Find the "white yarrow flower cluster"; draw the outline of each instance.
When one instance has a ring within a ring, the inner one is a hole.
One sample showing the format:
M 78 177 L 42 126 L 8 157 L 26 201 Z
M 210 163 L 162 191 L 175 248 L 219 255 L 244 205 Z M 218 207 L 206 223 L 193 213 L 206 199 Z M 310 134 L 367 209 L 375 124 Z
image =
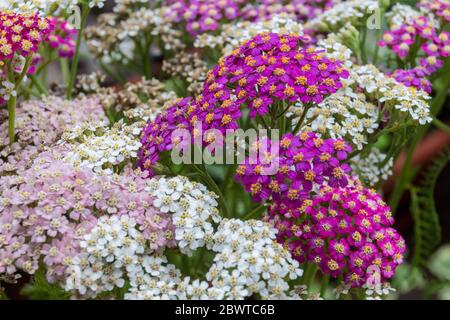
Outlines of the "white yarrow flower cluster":
M 350 23 L 355 26 L 367 23 L 367 19 L 363 19 L 373 14 L 379 9 L 379 2 L 376 0 L 351 0 L 349 1 L 344 1 L 335 5 L 322 13 L 306 24 L 306 29 L 315 29 L 321 31 L 336 31 L 348 23 Z
M 100 217 L 96 225 L 88 234 L 84 236 L 84 240 L 80 242 L 82 252 L 73 258 L 67 270 L 67 276 L 64 288 L 65 290 L 84 297 L 94 297 L 101 293 L 110 291 L 117 287 L 121 288 L 124 286 L 126 278 L 130 278 L 130 274 L 136 273 L 141 268 L 141 261 L 140 256 L 145 252 L 145 239 L 136 227 L 136 222 L 131 218 L 125 215 L 120 217 L 116 216 L 104 216 Z
M 386 154 L 382 153 L 378 148 L 372 148 L 369 153 L 369 154 L 361 158 L 361 155 L 357 155 L 357 156 L 351 159 L 350 164 L 353 170 L 358 176 L 367 185 L 373 187 L 380 181 L 385 181 L 392 175 L 393 161 L 392 157 L 386 161 Z
M 297 261 L 293 260 L 289 252 L 276 242 L 275 238 L 276 230 L 264 222 L 255 220 L 243 221 L 235 219 L 226 219 L 221 222 L 212 240 L 213 244 L 211 248 L 216 254 L 212 265 L 206 275 L 206 281 L 187 277 L 181 278 L 180 273 L 175 266 L 168 264 L 166 258 L 156 258 L 151 268 L 145 267 L 146 275 L 141 275 L 138 282 L 134 281 L 130 282 L 131 288 L 124 298 L 135 300 L 158 299 L 244 299 L 258 293 L 263 299 L 287 298 L 291 297 L 288 281 L 297 279 L 303 274 Z
M 386 17 L 388 21 L 389 28 L 392 30 L 396 30 L 397 29 L 406 23 L 410 23 L 420 16 L 425 16 L 429 19 L 429 23 L 439 29 L 439 22 L 434 14 L 421 10 L 417 10 L 416 8 L 409 5 L 402 4 L 397 2 L 391 9 L 390 11 L 386 13 Z
M 181 252 L 190 255 L 193 250 L 210 244 L 214 232 L 213 223 L 218 223 L 220 220 L 219 211 L 217 208 L 217 195 L 207 190 L 205 186 L 199 183 L 190 181 L 186 177 L 178 176 L 171 178 L 153 178 L 148 184 L 146 190 L 155 199 L 153 203 L 154 207 L 158 208 L 161 212 L 173 214 L 173 223 L 175 226 L 175 239 Z
M 286 298 L 290 289 L 288 281 L 296 279 L 301 276 L 303 272 L 299 267 L 298 262 L 293 259 L 288 251 L 275 241 L 275 236 L 277 231 L 270 225 L 261 221 L 255 220 L 242 221 L 237 219 L 223 219 L 213 239 L 214 243 L 212 250 L 217 253 L 210 269 L 206 275 L 207 280 L 211 283 L 212 287 L 216 288 L 225 299 L 243 299 L 258 293 L 263 299 Z
M 384 108 L 390 110 L 396 109 L 405 114 L 409 114 L 414 121 L 416 121 L 422 125 L 431 122 L 430 112 L 430 108 L 427 100 L 431 99 L 429 95 L 425 92 L 412 87 L 408 87 L 398 82 L 394 78 L 387 76 L 372 65 L 365 65 L 363 66 L 354 66 L 350 71 L 350 77 L 347 85 L 355 84 L 360 88 L 364 90 L 367 96 L 376 100 L 384 104 Z
M 282 34 L 291 33 L 302 35 L 303 33 L 303 25 L 288 15 L 286 14 L 278 14 L 273 16 L 269 19 L 271 20 L 254 22 L 246 21 L 240 21 L 236 23 L 223 25 L 221 33 L 216 35 L 206 33 L 198 36 L 195 40 L 194 45 L 196 47 L 202 48 L 206 47 L 211 48 L 221 48 L 224 55 L 229 54 L 244 41 L 250 39 L 258 34 L 265 32 L 278 33 Z
M 68 149 L 65 160 L 76 165 L 80 165 L 88 167 L 98 172 L 105 171 L 105 173 L 112 174 L 117 166 L 128 164 L 133 159 L 137 158 L 137 153 L 141 145 L 139 137 L 142 128 L 139 123 L 128 126 L 122 122 L 118 122 L 111 129 L 106 126 L 91 124 L 79 125 L 71 129 L 67 132 L 63 134 L 60 144 Z
M 342 139 L 352 144 L 356 149 L 361 150 L 368 141 L 368 137 L 376 131 L 379 126 L 379 114 L 380 110 L 378 107 L 367 101 L 364 94 L 354 92 L 350 86 L 342 89 L 326 98 L 325 100 L 315 107 L 308 109 L 304 121 L 303 131 L 312 131 L 323 137 L 337 139 Z M 304 106 L 300 104 L 293 107 L 287 115 L 293 115 L 293 125 L 295 126 L 305 110 Z

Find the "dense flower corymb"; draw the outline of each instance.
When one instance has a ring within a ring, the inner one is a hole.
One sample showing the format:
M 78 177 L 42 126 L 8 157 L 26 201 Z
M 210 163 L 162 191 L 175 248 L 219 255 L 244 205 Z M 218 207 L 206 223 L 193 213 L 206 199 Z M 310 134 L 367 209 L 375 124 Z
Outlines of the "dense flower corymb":
M 310 198 L 310 192 L 327 181 L 331 186 L 347 186 L 347 174 L 350 170 L 349 166 L 341 162 L 347 158 L 347 154 L 351 151 L 351 147 L 342 140 L 328 139 L 322 139 L 312 132 L 305 132 L 295 136 L 289 134 L 282 136 L 279 145 L 280 149 L 278 155 L 270 155 L 271 143 L 267 142 L 259 152 L 258 158 L 248 157 L 244 163 L 237 168 L 237 178 L 251 194 L 256 201 L 271 199 L 275 201 L 285 201 L 292 208 L 290 215 L 295 217 L 299 215 L 298 202 Z M 272 173 L 272 168 L 276 169 Z
M 402 263 L 405 250 L 405 242 L 395 229 L 391 228 L 393 218 L 389 208 L 381 198 L 373 190 L 365 189 L 357 183 L 344 188 L 323 187 L 314 198 L 304 200 L 300 208 L 302 214 L 298 219 L 283 215 L 283 205 L 274 204 L 270 211 L 270 215 L 280 231 L 279 240 L 291 249 L 295 258 L 302 262 L 307 261 L 316 263 L 322 271 L 334 277 L 342 275 L 345 282 L 355 287 L 360 287 L 369 281 L 376 274 L 381 282 L 391 278 L 394 274 L 397 266 Z
M 328 95 L 335 92 L 342 87 L 341 78 L 348 78 L 348 72 L 339 61 L 327 58 L 324 52 L 320 51 L 309 45 L 309 38 L 292 35 L 283 35 L 272 33 L 262 33 L 247 41 L 230 55 L 222 59 L 216 67 L 208 74 L 203 93 L 203 98 L 208 101 L 209 97 L 213 97 L 220 103 L 234 104 L 240 106 L 246 104 L 251 109 L 250 116 L 265 115 L 268 111 L 270 106 L 277 100 L 282 100 L 290 103 L 298 101 L 305 103 L 319 103 Z M 237 99 L 233 101 L 225 94 L 227 85 L 234 87 L 234 94 Z
M 44 41 L 53 28 L 53 27 L 49 20 L 45 18 L 41 18 L 36 14 L 20 14 L 6 11 L 2 11 L 0 14 L 0 61 L 11 60 L 15 54 L 26 57 L 32 53 L 37 51 L 40 42 Z

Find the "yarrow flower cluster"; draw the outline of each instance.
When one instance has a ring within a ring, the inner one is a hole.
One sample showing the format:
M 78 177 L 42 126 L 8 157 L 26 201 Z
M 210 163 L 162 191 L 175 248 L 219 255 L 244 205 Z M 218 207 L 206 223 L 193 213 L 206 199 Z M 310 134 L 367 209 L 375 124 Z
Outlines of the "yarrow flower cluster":
M 328 95 L 335 92 L 342 87 L 341 79 L 348 77 L 348 72 L 339 61 L 327 58 L 324 53 L 308 45 L 310 39 L 294 35 L 281 35 L 274 33 L 264 33 L 256 36 L 238 48 L 230 55 L 220 60 L 218 65 L 208 74 L 202 98 L 210 104 L 216 101 L 219 105 L 225 103 L 240 106 L 246 104 L 250 110 L 250 116 L 265 115 L 268 111 L 270 106 L 277 100 L 283 100 L 289 103 L 300 101 L 304 103 L 319 103 Z M 234 86 L 235 100 L 231 101 L 227 92 L 226 86 Z
M 81 253 L 73 258 L 66 272 L 67 276 L 64 287 L 66 291 L 78 293 L 81 297 L 94 297 L 99 293 L 111 291 L 116 287 L 121 288 L 125 286 L 124 272 L 130 274 L 134 274 L 135 270 L 145 268 L 149 266 L 147 263 L 151 258 L 141 260 L 141 256 L 146 250 L 146 240 L 137 229 L 136 221 L 128 216 L 124 215 L 120 217 L 116 216 L 104 216 L 100 217 L 95 225 L 82 239 L 79 245 L 81 249 Z
M 218 223 L 220 219 L 219 212 L 217 208 L 217 195 L 207 190 L 205 186 L 199 183 L 189 181 L 186 177 L 156 178 L 150 180 L 146 189 L 149 194 L 155 199 L 153 205 L 162 212 L 172 214 L 172 220 L 175 227 L 175 234 L 174 238 L 180 251 L 188 255 L 193 251 L 209 243 L 214 231 L 213 224 Z
M 374 99 L 384 104 L 384 109 L 391 112 L 396 110 L 400 112 L 405 116 L 421 124 L 427 123 L 431 121 L 429 104 L 427 102 L 430 98 L 426 92 L 418 90 L 413 87 L 408 87 L 395 80 L 394 78 L 387 76 L 381 72 L 373 65 L 365 65 L 363 66 L 356 66 L 352 68 L 349 81 L 365 91 L 366 95 L 370 98 Z
M 206 274 L 206 281 L 181 276 L 181 272 L 172 265 L 168 264 L 165 257 L 145 257 L 141 260 L 144 267 L 143 273 L 138 272 L 136 277 L 132 275 L 131 288 L 125 295 L 125 299 L 143 300 L 144 299 L 244 299 L 257 295 L 265 299 L 290 298 L 288 281 L 297 279 L 302 273 L 297 261 L 293 260 L 288 251 L 275 241 L 276 230 L 267 224 L 256 220 L 241 221 L 236 219 L 223 219 L 211 240 L 212 250 L 216 255 L 211 266 Z
M 278 1 L 274 0 L 262 0 L 257 2 L 254 4 L 247 4 L 243 9 L 243 15 L 246 20 L 258 21 L 263 20 L 269 20 L 273 15 L 280 14 L 288 14 L 293 17 L 297 21 L 304 22 L 310 19 L 314 18 L 335 5 L 339 1 L 335 0 L 315 0 L 311 1 L 299 0 Z
M 419 8 L 421 8 L 431 12 L 447 22 L 450 22 L 450 4 L 448 0 L 421 0 L 418 4 Z
M 70 58 L 74 56 L 76 42 L 75 39 L 78 33 L 76 29 L 71 26 L 67 21 L 60 18 L 51 17 L 49 18 L 51 22 L 54 26 L 54 30 L 49 34 L 47 41 L 52 48 L 58 52 L 59 57 L 64 58 Z
M 348 23 L 352 24 L 353 26 L 357 26 L 368 21 L 363 17 L 367 17 L 375 13 L 375 11 L 379 9 L 379 2 L 375 0 L 351 0 L 349 1 L 344 1 L 340 2 L 326 10 L 310 21 L 306 23 L 306 28 L 321 31 L 337 31 Z
M 0 9 L 6 9 L 21 13 L 35 13 L 37 12 L 43 16 L 46 16 L 51 13 L 58 16 L 65 11 L 72 12 L 76 5 L 78 4 L 79 0 L 3 0 L 0 4 Z
M 208 31 L 213 31 L 218 29 L 222 20 L 232 20 L 238 17 L 240 13 L 238 5 L 241 1 L 235 0 L 210 1 L 194 0 L 188 1 L 184 0 L 173 0 L 169 2 L 166 14 L 170 21 L 177 23 L 186 23 L 186 31 L 193 35 L 194 35 Z
M 378 44 L 389 47 L 399 58 L 407 60 L 415 60 L 418 54 L 423 52 L 425 57 L 419 59 L 419 65 L 407 70 L 399 69 L 392 74 L 394 78 L 408 86 L 412 86 L 430 93 L 432 89 L 430 81 L 426 78 L 443 66 L 443 60 L 450 55 L 450 33 L 440 30 L 440 26 L 438 22 L 428 15 L 411 15 L 400 24 L 395 20 L 391 20 L 390 29 L 384 33 L 383 38 Z M 398 15 L 393 16 L 395 19 Z
M 270 215 L 280 231 L 279 240 L 291 249 L 295 258 L 301 262 L 309 261 L 318 265 L 322 271 L 336 278 L 342 276 L 345 282 L 352 287 L 359 287 L 366 283 L 377 281 L 382 283 L 394 275 L 396 267 L 402 263 L 405 250 L 405 243 L 402 237 L 392 228 L 393 219 L 389 208 L 380 197 L 373 190 L 365 189 L 357 183 L 345 188 L 335 188 L 328 186 L 323 187 L 313 198 L 304 200 L 300 208 L 302 215 L 298 217 L 292 217 L 280 204 L 274 204 L 270 210 Z
M 288 251 L 275 241 L 276 229 L 261 221 L 253 220 L 243 221 L 235 219 L 224 219 L 219 226 L 213 238 L 213 245 L 212 250 L 217 253 L 214 259 L 213 264 L 206 275 L 206 279 L 210 282 L 212 287 L 224 295 L 224 299 L 243 299 L 257 293 L 264 299 L 287 298 L 290 287 L 288 281 L 297 279 L 303 273 L 298 264 L 291 256 Z
M 142 129 L 140 125 L 128 125 L 118 122 L 111 129 L 97 122 L 98 126 L 93 126 L 88 123 L 79 125 L 71 128 L 63 134 L 60 144 L 63 148 L 67 150 L 67 154 L 64 160 L 77 165 L 87 166 L 95 171 L 103 170 L 109 174 L 117 172 L 120 167 L 124 167 L 137 157 L 137 152 L 141 146 L 139 139 L 139 135 Z
M 185 52 L 176 54 L 173 58 L 163 61 L 162 70 L 164 73 L 176 78 L 173 80 L 180 79 L 186 83 L 186 90 L 188 95 L 196 95 L 201 93 L 204 81 L 208 70 L 207 63 L 200 58 L 199 54 L 195 53 L 183 53 Z
M 182 32 L 174 27 L 173 23 L 169 18 L 164 15 L 167 9 L 163 8 L 151 9 L 144 6 L 138 10 L 130 12 L 128 10 L 102 14 L 98 17 L 97 25 L 88 27 L 85 32 L 89 49 L 96 57 L 107 63 L 113 62 L 122 65 L 129 65 L 133 63 L 134 51 L 139 50 L 137 46 L 141 45 L 147 48 L 151 45 L 149 36 L 160 38 L 165 50 L 176 50 L 183 49 L 185 46 L 181 40 L 182 36 Z
M 245 41 L 250 39 L 259 34 L 267 32 L 282 34 L 286 34 L 293 33 L 301 35 L 304 33 L 303 25 L 295 20 L 288 14 L 277 14 L 270 17 L 270 19 L 253 22 L 247 21 L 238 21 L 232 24 L 226 24 L 222 26 L 220 34 L 216 35 L 207 33 L 199 35 L 195 38 L 194 46 L 200 48 L 212 48 L 210 49 L 220 48 L 223 54 L 228 55 L 237 47 Z
M 39 17 L 37 14 L 20 14 L 6 11 L 2 11 L 0 14 L 0 61 L 2 66 L 13 59 L 15 55 L 23 57 L 27 57 L 36 52 L 40 43 L 45 40 L 54 27 L 49 19 Z
M 368 141 L 368 137 L 374 133 L 379 126 L 380 108 L 371 103 L 366 100 L 366 96 L 362 93 L 354 92 L 351 87 L 347 87 L 331 95 L 318 105 L 308 109 L 301 105 L 292 107 L 290 112 L 286 115 L 292 117 L 295 126 L 305 111 L 303 130 L 314 132 L 321 137 L 326 138 L 340 139 L 348 142 L 358 150 L 361 150 Z
M 79 249 L 79 241 L 96 223 L 97 217 L 101 215 L 129 216 L 136 220 L 145 239 L 150 242 L 149 247 L 155 250 L 173 244 L 173 231 L 170 216 L 152 206 L 152 198 L 146 190 L 147 180 L 131 172 L 121 176 L 113 176 L 94 174 L 89 168 L 75 167 L 60 160 L 64 155 L 54 149 L 50 152 L 44 153 L 34 161 L 34 165 L 19 176 L 3 176 L 0 181 L 2 191 L 1 195 L 0 218 L 2 227 L 0 236 L 1 240 L 0 251 L 0 273 L 13 274 L 20 270 L 33 274 L 37 269 L 41 260 L 45 264 L 48 280 L 54 281 L 63 276 L 65 270 Z
M 379 182 L 386 181 L 392 174 L 392 170 L 394 162 L 393 158 L 387 158 L 387 155 L 383 153 L 377 148 L 372 148 L 368 154 L 364 156 L 360 154 L 356 156 L 350 160 L 350 164 L 353 170 L 353 173 L 357 174 L 357 175 L 364 184 L 368 186 L 375 187 Z
M 6 112 L 0 112 L 1 123 L 0 128 L 0 172 L 10 172 L 21 171 L 29 167 L 34 158 L 41 152 L 58 141 L 63 133 L 67 128 L 80 123 L 93 121 L 106 122 L 107 118 L 102 107 L 97 99 L 93 98 L 81 98 L 70 101 L 54 96 L 50 96 L 40 100 L 34 100 L 22 103 L 17 107 L 16 121 L 17 125 L 16 132 L 16 142 L 10 146 L 7 131 L 7 116 Z
M 351 168 L 343 162 L 352 148 L 343 140 L 327 139 L 322 139 L 312 132 L 303 132 L 296 136 L 289 134 L 283 136 L 279 143 L 279 154 L 275 155 L 270 153 L 272 142 L 260 143 L 263 148 L 258 148 L 259 154 L 266 155 L 262 159 L 249 157 L 238 168 L 236 177 L 244 186 L 246 191 L 250 193 L 256 201 L 268 200 L 281 201 L 288 206 L 293 217 L 298 217 L 300 213 L 298 207 L 298 203 L 310 197 L 310 192 L 326 182 L 332 186 L 346 186 L 348 182 L 347 174 Z M 275 163 L 276 171 L 272 172 Z

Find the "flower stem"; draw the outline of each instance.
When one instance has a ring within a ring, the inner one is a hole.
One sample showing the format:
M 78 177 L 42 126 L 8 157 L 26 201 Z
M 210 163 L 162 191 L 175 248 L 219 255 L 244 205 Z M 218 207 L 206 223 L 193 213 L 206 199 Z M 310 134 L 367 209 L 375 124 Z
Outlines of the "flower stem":
M 316 273 L 318 269 L 315 263 L 308 263 L 305 269 L 304 275 L 303 275 L 302 279 L 303 285 L 304 283 L 307 287 L 307 290 L 310 291 L 310 286 L 311 286 Z
M 15 139 L 15 121 L 16 109 L 17 97 L 11 95 L 9 100 L 8 101 L 8 121 L 9 125 L 8 128 L 9 142 L 11 146 L 14 143 Z
M 205 167 L 204 168 L 203 170 L 196 165 L 194 163 L 193 167 L 200 175 L 208 186 L 214 192 L 218 195 L 222 210 L 225 217 L 229 217 L 229 212 L 228 207 L 225 201 L 223 194 L 218 186 L 212 177 L 210 176 Z
M 397 182 L 390 198 L 389 204 L 393 213 L 395 214 L 401 199 L 403 193 L 414 177 L 414 174 L 411 174 L 412 169 L 412 160 L 416 147 L 421 140 L 427 132 L 431 124 L 427 124 L 420 127 L 416 132 L 407 150 L 406 158 L 404 164 Z M 438 91 L 432 102 L 431 109 L 431 115 L 437 115 L 446 101 L 447 92 L 450 87 L 450 75 L 447 75 L 441 87 Z
M 450 126 L 449 126 L 443 122 L 438 119 L 437 117 L 433 116 L 433 120 L 432 123 L 438 128 L 442 130 L 448 134 L 450 135 Z
M 326 292 L 326 290 L 328 286 L 330 278 L 330 275 L 325 275 L 324 277 L 323 275 L 320 291 L 320 296 L 323 298 Z
M 72 99 L 72 93 L 76 78 L 78 69 L 79 58 L 82 39 L 83 35 L 83 31 L 87 24 L 88 17 L 90 10 L 90 8 L 87 1 L 82 1 L 81 4 L 82 9 L 82 13 L 80 29 L 78 30 L 78 34 L 76 48 L 71 67 L 69 83 L 67 89 L 66 95 L 68 99 Z

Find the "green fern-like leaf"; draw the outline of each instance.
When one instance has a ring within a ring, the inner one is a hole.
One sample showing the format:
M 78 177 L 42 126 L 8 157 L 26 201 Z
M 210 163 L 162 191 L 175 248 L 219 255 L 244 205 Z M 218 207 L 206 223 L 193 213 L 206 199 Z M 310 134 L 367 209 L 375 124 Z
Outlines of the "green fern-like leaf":
M 412 265 L 421 268 L 426 268 L 427 260 L 441 241 L 441 231 L 438 213 L 437 214 L 434 197 L 435 184 L 445 166 L 450 160 L 450 151 L 446 150 L 442 155 L 437 158 L 428 168 L 423 176 L 423 180 L 419 186 L 411 187 L 411 210 L 414 221 L 414 240 L 415 244 L 413 254 Z
M 32 282 L 28 284 L 23 288 L 21 293 L 31 299 L 36 300 L 66 300 L 70 298 L 70 294 L 56 284 L 52 284 L 48 282 L 46 277 L 44 268 L 41 268 L 34 274 Z

